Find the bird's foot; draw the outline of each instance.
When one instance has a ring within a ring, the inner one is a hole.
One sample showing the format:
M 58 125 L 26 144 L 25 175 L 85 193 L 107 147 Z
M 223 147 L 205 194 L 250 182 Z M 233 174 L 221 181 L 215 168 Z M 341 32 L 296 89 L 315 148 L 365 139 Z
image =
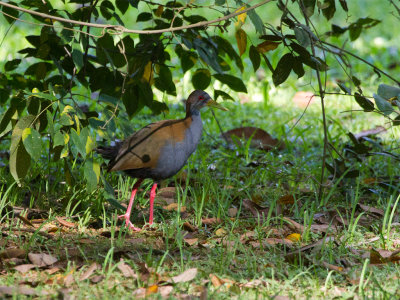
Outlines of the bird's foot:
M 130 220 L 130 215 L 125 214 L 123 215 L 118 216 L 118 219 L 124 219 L 125 221 L 125 226 L 129 228 L 129 229 L 138 232 L 136 231 L 141 231 L 141 229 L 134 226 Z

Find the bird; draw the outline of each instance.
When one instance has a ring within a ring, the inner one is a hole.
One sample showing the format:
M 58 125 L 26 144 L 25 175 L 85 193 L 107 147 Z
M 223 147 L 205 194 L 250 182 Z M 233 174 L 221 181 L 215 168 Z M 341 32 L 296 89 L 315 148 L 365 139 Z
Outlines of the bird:
M 150 206 L 149 225 L 153 225 L 153 215 L 154 201 L 157 187 L 160 181 L 171 177 L 180 171 L 190 156 L 196 149 L 201 138 L 203 125 L 201 119 L 200 110 L 205 107 L 213 107 L 227 111 L 227 109 L 212 99 L 208 93 L 202 90 L 195 90 L 189 96 L 186 101 L 186 115 L 183 119 L 169 120 L 164 120 L 149 124 L 136 132 L 123 141 L 117 142 L 112 146 L 99 147 L 94 150 L 102 156 L 102 157 L 109 160 L 107 168 L 107 172 L 122 171 L 129 176 L 137 179 L 132 189 L 130 200 L 125 214 L 117 217 L 126 221 L 125 225 L 133 231 L 140 231 L 141 229 L 134 226 L 130 220 L 132 208 L 137 191 L 144 179 L 149 178 L 153 180 L 153 184 L 150 193 Z

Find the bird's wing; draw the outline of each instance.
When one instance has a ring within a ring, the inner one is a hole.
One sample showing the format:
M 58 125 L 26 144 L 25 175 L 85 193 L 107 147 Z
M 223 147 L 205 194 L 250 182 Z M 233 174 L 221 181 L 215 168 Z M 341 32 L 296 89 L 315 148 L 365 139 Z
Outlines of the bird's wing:
M 147 125 L 125 140 L 119 150 L 118 154 L 114 160 L 110 162 L 108 169 L 110 171 L 114 171 L 129 170 L 143 168 L 155 168 L 158 162 L 158 159 L 164 146 L 168 143 L 182 142 L 184 140 L 186 131 L 189 127 L 191 123 L 191 117 L 179 120 L 169 120 L 161 121 Z

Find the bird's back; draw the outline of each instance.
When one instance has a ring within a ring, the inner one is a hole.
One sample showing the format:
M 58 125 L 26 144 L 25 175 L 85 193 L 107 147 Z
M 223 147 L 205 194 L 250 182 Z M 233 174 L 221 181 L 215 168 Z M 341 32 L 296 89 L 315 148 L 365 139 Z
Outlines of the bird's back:
M 124 171 L 130 176 L 142 178 L 164 179 L 174 175 L 183 167 L 190 155 L 194 152 L 201 137 L 202 128 L 202 124 L 200 116 L 190 116 L 184 119 L 160 121 L 146 126 L 128 138 L 121 144 L 100 154 L 107 158 L 111 158 L 108 168 L 109 171 Z

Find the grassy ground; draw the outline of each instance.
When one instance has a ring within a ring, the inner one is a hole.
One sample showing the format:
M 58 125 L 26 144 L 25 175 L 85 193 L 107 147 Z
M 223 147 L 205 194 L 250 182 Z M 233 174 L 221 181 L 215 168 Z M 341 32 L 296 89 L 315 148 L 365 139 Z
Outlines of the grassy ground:
M 399 270 L 396 250 L 400 244 L 398 206 L 399 193 L 398 162 L 383 151 L 398 154 L 399 129 L 394 127 L 363 142 L 377 155 L 353 157 L 347 154 L 353 145 L 347 134 L 354 134 L 380 126 L 389 127 L 386 119 L 377 114 L 361 112 L 352 97 L 328 95 L 326 101 L 329 138 L 331 145 L 327 160 L 330 164 L 346 155 L 346 171 L 359 170 L 359 176 L 347 178 L 345 173 L 335 177 L 327 171 L 323 182 L 324 196 L 318 199 L 322 151 L 322 128 L 320 104 L 317 97 L 306 109 L 305 100 L 297 91 L 315 92 L 316 82 L 310 72 L 301 80 L 292 79 L 276 89 L 270 84 L 272 76 L 268 73 L 260 79 L 251 77 L 247 84 L 249 95 L 235 95 L 236 102 L 224 103 L 230 112 L 215 112 L 223 130 L 246 126 L 260 127 L 285 143 L 286 149 L 267 152 L 241 144 L 227 146 L 210 111 L 203 112 L 204 136 L 198 149 L 182 172 L 162 185 L 156 198 L 155 225 L 137 233 L 129 232 L 115 217 L 123 212 L 108 202 L 102 185 L 89 195 L 83 182 L 78 179 L 72 188 L 65 183 L 65 176 L 56 169 L 43 170 L 38 166 L 33 167 L 29 185 L 20 188 L 14 184 L 6 168 L 0 169 L 0 295 L 33 298 L 113 298 L 129 299 L 133 297 L 223 299 L 356 299 L 360 298 L 383 299 L 399 299 Z M 397 37 L 385 31 L 385 25 L 380 25 L 369 34 L 352 44 L 353 50 L 385 69 L 394 57 L 389 50 L 396 45 Z M 103 174 L 118 202 L 126 205 L 134 180 L 119 174 Z M 136 225 L 143 226 L 148 217 L 148 194 L 152 182 L 145 181 L 138 195 L 133 220 Z M 154 117 L 147 112 L 135 119 L 133 130 L 158 119 L 182 117 L 184 108 L 177 102 L 171 100 L 169 114 Z M 369 68 L 356 66 L 357 75 L 362 80 L 365 94 L 371 95 L 382 81 Z M 192 90 L 188 73 L 178 85 L 178 99 Z M 327 83 L 329 91 L 338 91 L 334 80 L 343 76 L 334 68 Z M 391 24 L 397 19 L 391 14 L 385 24 Z M 18 218 L 22 204 L 29 208 Z
M 155 217 L 157 224 L 138 233 L 130 233 L 116 221 L 116 210 L 104 200 L 101 187 L 92 194 L 87 196 L 84 185 L 77 185 L 73 190 L 62 184 L 63 173 L 49 181 L 41 180 L 24 193 L 16 186 L 4 185 L 0 196 L 2 200 L 1 241 L 2 272 L 0 286 L 19 286 L 15 293 L 32 293 L 49 297 L 72 295 L 79 299 L 92 297 L 113 298 L 131 298 L 133 292 L 138 297 L 155 293 L 153 297 L 161 297 L 157 291 L 174 298 L 195 296 L 213 299 L 286 296 L 290 298 L 349 298 L 354 297 L 397 298 L 399 269 L 395 263 L 397 256 L 379 249 L 395 250 L 400 242 L 397 224 L 397 193 L 381 187 L 378 182 L 391 183 L 397 187 L 396 170 L 390 157 L 373 156 L 354 163 L 361 171 L 361 175 L 354 179 L 342 178 L 324 181 L 326 193 L 322 200 L 316 198 L 321 162 L 321 127 L 318 101 L 314 103 L 292 130 L 304 110 L 293 103 L 291 93 L 276 91 L 269 103 L 226 103 L 230 112 L 217 112 L 217 117 L 224 130 L 250 124 L 263 128 L 286 143 L 286 149 L 266 152 L 241 145 L 231 148 L 226 148 L 210 112 L 204 113 L 206 133 L 198 150 L 191 158 L 184 172 L 165 184 L 158 194 Z M 328 104 L 329 131 L 333 144 L 341 151 L 348 140 L 344 133 L 351 131 L 355 133 L 381 123 L 385 120 L 371 113 L 368 124 L 363 123 L 366 113 L 343 113 L 355 105 L 343 98 L 331 98 L 335 105 Z M 5 213 L 5 204 L 19 204 L 23 195 L 33 207 L 45 207 L 51 210 L 32 212 L 27 216 L 32 224 Z M 126 204 L 133 181 L 120 175 L 105 175 L 116 189 L 119 201 Z M 147 217 L 150 182 L 146 181 L 139 195 L 134 220 L 136 224 L 143 224 Z M 25 272 L 15 271 L 16 265 L 32 263 L 30 256 L 35 253 L 46 253 L 59 260 L 53 264 L 33 268 Z M 198 270 L 195 277 L 186 282 L 173 283 L 170 278 L 192 268 Z M 376 140 L 388 147 L 399 132 L 393 128 Z M 367 212 L 360 204 L 377 207 L 375 212 Z M 257 204 L 270 209 L 261 209 Z

